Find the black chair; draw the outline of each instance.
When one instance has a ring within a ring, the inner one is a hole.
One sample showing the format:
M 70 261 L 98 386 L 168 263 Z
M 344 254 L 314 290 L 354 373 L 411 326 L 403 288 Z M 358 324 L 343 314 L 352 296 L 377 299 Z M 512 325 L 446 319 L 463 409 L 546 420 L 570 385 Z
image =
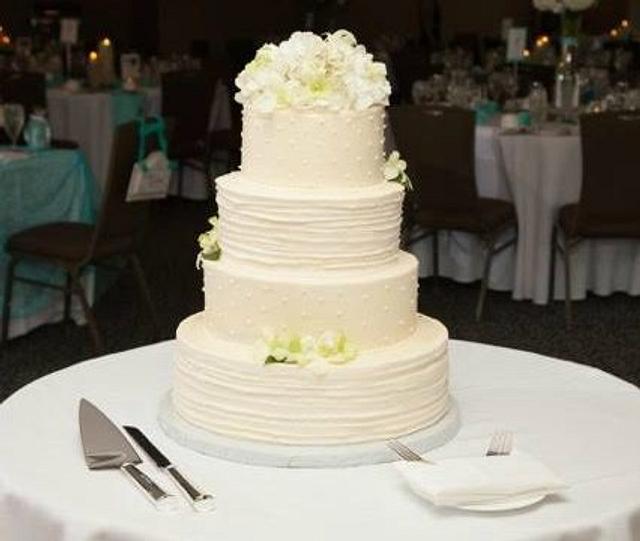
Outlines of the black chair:
M 640 112 L 609 112 L 584 115 L 581 119 L 581 129 L 583 176 L 581 195 L 578 203 L 563 206 L 559 211 L 552 242 L 550 298 L 553 299 L 554 287 L 556 250 L 563 254 L 565 275 L 565 314 L 567 326 L 571 326 L 572 320 L 571 291 L 571 251 L 584 239 L 612 238 L 640 240 L 640 185 L 637 178 L 640 167 L 640 153 L 636 145 L 640 139 Z
M 408 246 L 426 237 L 433 236 L 434 275 L 438 277 L 438 232 L 442 230 L 467 232 L 478 236 L 486 251 L 481 288 L 476 309 L 476 320 L 482 317 L 493 256 L 515 243 L 516 235 L 500 243 L 504 233 L 511 229 L 517 230 L 515 208 L 509 201 L 478 197 L 475 176 L 475 116 L 473 112 L 454 108 L 413 106 L 390 107 L 390 121 L 398 149 L 408 164 L 408 173 L 414 185 L 414 191 L 406 209 L 407 218 L 403 228 L 403 245 Z
M 169 145 L 168 154 L 170 159 L 178 162 L 178 193 L 182 193 L 184 167 L 204 172 L 210 187 L 212 183 L 210 175 L 211 150 L 208 137 L 209 127 L 209 118 L 217 79 L 212 72 L 201 70 L 184 70 L 164 74 L 161 81 L 162 91 L 162 116 L 167 120 L 169 131 Z
M 81 274 L 90 265 L 109 265 L 108 260 L 119 255 L 125 258 L 138 283 L 142 298 L 146 305 L 155 331 L 157 327 L 155 312 L 152 305 L 151 297 L 136 250 L 145 225 L 148 205 L 142 202 L 129 203 L 125 201 L 131 171 L 137 157 L 138 147 L 138 134 L 137 123 L 133 122 L 118 127 L 115 134 L 111 156 L 110 172 L 105 189 L 99 217 L 96 225 L 74 222 L 59 222 L 40 225 L 13 234 L 7 241 L 5 249 L 10 256 L 5 289 L 2 326 L 2 343 L 8 339 L 8 327 L 11 314 L 11 300 L 14 281 L 21 282 L 36 286 L 56 289 L 63 292 L 65 321 L 70 317 L 71 295 L 77 295 L 91 333 L 96 353 L 101 353 L 104 349 L 103 341 L 94 315 L 81 282 Z M 16 274 L 17 268 L 23 260 L 44 263 L 62 268 L 66 274 L 66 285 L 36 281 Z
M 0 75 L 0 96 L 4 103 L 18 103 L 23 105 L 27 116 L 36 109 L 42 109 L 46 108 L 46 84 L 44 75 L 40 73 L 24 72 L 2 72 Z

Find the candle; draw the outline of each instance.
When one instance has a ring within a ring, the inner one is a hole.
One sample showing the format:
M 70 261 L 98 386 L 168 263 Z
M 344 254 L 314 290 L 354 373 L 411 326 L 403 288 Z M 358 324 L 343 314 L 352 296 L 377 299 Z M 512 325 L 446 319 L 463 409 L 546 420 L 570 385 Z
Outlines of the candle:
M 105 85 L 111 85 L 115 83 L 115 68 L 112 43 L 109 38 L 105 38 L 100 41 L 98 48 L 98 55 L 100 68 L 102 72 L 102 83 Z
M 91 51 L 88 56 L 87 75 L 90 88 L 98 88 L 101 84 L 101 75 L 99 65 L 99 54 L 95 51 Z

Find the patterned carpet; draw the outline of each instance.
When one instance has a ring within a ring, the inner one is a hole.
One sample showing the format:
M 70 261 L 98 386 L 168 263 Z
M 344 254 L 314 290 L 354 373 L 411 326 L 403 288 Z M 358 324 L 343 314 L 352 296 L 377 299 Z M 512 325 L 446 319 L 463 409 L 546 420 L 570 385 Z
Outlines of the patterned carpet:
M 487 343 L 531 351 L 598 367 L 636 384 L 640 384 L 640 299 L 620 294 L 605 298 L 592 296 L 583 302 L 575 303 L 575 326 L 570 332 L 565 329 L 562 303 L 542 307 L 526 302 L 513 302 L 508 294 L 489 292 L 483 322 L 476 323 L 473 314 L 479 284 L 462 285 L 444 279 L 436 283 L 430 279 L 422 282 L 420 289 L 420 310 L 439 319 L 448 327 L 453 338 Z M 202 307 L 201 277 L 194 264 L 197 249 L 195 242 L 196 234 L 207 228 L 206 219 L 210 211 L 207 204 L 171 199 L 153 205 L 151 232 L 141 254 L 160 321 L 162 339 L 172 339 L 179 321 Z M 24 337 L 12 340 L 0 353 L 0 401 L 34 379 L 86 359 L 92 356 L 88 332 L 72 323 L 43 326 Z M 152 330 L 139 306 L 136 289 L 128 274 L 121 274 L 113 285 L 97 302 L 96 313 L 109 353 L 145 345 L 152 340 Z

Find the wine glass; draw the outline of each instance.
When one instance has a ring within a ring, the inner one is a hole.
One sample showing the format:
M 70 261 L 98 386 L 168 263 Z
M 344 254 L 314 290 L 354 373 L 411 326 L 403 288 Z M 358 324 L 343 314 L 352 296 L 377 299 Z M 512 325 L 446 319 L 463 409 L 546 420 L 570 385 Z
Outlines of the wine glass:
M 11 140 L 13 149 L 17 148 L 17 143 L 23 128 L 25 120 L 25 114 L 24 107 L 20 104 L 8 103 L 3 106 L 4 112 L 4 127 L 7 134 Z

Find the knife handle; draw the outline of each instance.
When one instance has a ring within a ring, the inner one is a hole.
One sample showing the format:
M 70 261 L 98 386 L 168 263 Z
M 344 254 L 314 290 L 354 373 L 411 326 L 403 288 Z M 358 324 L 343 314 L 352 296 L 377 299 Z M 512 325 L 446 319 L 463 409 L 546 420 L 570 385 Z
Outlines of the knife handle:
M 149 477 L 135 465 L 131 463 L 125 463 L 120 467 L 124 474 L 142 491 L 158 510 L 167 511 L 171 511 L 176 509 L 175 497 L 167 493 L 160 487 Z
M 214 508 L 214 500 L 211 495 L 202 493 L 191 484 L 178 470 L 175 466 L 169 465 L 166 470 L 176 484 L 186 495 L 189 498 L 190 502 L 197 511 L 208 511 Z

